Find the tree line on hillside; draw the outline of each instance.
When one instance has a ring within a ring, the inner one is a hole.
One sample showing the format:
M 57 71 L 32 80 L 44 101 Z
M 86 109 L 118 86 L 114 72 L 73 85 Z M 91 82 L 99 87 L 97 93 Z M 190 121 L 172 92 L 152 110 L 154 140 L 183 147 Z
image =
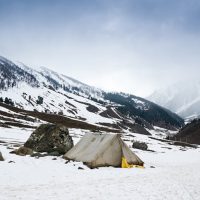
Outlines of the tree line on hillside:
M 4 100 L 1 96 L 0 98 L 0 102 L 3 103 L 13 106 L 14 106 L 14 102 L 11 100 L 13 99 L 11 99 L 7 97 L 6 96 Z

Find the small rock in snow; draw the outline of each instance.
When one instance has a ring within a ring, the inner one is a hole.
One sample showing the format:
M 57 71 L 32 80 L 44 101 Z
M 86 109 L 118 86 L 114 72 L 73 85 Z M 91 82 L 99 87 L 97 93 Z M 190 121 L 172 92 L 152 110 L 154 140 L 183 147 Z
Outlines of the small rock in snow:
M 0 161 L 4 161 L 4 159 L 1 152 L 0 153 Z

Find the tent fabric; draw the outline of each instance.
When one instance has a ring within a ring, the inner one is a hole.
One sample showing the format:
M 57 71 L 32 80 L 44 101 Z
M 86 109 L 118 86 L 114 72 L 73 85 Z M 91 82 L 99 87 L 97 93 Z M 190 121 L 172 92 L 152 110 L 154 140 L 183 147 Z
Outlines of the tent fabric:
M 144 166 L 142 165 L 138 165 L 128 164 L 127 159 L 126 161 L 125 157 L 122 157 L 121 169 L 122 168 L 144 168 Z
M 93 168 L 97 167 L 108 166 L 121 167 L 122 159 L 123 156 L 126 160 L 128 164 L 139 165 L 143 166 L 143 161 L 129 149 L 129 148 L 121 139 L 119 134 L 100 134 L 86 133 L 82 138 L 75 146 L 64 155 L 64 158 L 68 160 L 80 161 L 87 165 L 88 167 Z

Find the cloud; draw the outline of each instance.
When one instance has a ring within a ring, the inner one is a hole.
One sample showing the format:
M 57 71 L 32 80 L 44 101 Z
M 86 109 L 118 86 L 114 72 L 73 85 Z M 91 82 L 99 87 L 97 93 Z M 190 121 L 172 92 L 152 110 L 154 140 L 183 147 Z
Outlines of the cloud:
M 6 1 L 0 0 L 0 54 L 12 59 L 18 60 L 34 66 L 39 65 L 46 66 L 60 72 L 78 79 L 82 81 L 105 89 L 122 91 L 144 96 L 150 94 L 154 89 L 188 77 L 188 73 L 192 77 L 199 73 L 200 36 L 199 38 L 200 16 L 200 2 L 196 0 L 167 0 L 126 0 L 122 1 L 116 0 L 101 0 L 91 1 L 87 0 L 77 1 L 66 1 L 62 0 L 54 1 L 48 0 L 27 2 L 26 0 Z

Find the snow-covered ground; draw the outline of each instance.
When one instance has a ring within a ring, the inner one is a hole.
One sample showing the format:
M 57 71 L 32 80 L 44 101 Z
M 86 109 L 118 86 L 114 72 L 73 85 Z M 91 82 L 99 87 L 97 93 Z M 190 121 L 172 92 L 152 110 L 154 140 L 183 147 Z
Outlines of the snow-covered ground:
M 198 200 L 200 196 L 200 149 L 185 149 L 181 152 L 180 147 L 176 147 L 154 140 L 142 135 L 134 134 L 136 140 L 145 141 L 149 143 L 149 148 L 157 152 L 150 152 L 146 151 L 134 150 L 137 154 L 145 163 L 145 169 L 136 169 L 138 168 L 126 169 L 115 168 L 109 167 L 90 170 L 81 163 L 71 162 L 65 165 L 65 161 L 60 156 L 56 160 L 52 160 L 57 157 L 43 157 L 38 159 L 30 156 L 23 157 L 15 155 L 9 153 L 14 145 L 24 143 L 33 131 L 29 129 L 11 128 L 13 129 L 0 128 L 0 149 L 6 161 L 0 162 L 0 200 L 67 200 L 91 199 L 100 200 L 116 199 L 125 200 L 133 199 L 142 200 L 175 200 L 179 199 L 184 200 Z M 70 133 L 73 137 L 75 143 L 79 140 L 80 136 L 85 133 L 80 130 L 70 129 Z M 159 135 L 155 131 L 152 136 Z M 83 170 L 77 169 L 79 167 L 85 168 Z M 128 142 L 129 147 L 132 143 Z

